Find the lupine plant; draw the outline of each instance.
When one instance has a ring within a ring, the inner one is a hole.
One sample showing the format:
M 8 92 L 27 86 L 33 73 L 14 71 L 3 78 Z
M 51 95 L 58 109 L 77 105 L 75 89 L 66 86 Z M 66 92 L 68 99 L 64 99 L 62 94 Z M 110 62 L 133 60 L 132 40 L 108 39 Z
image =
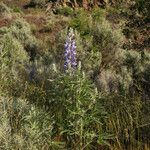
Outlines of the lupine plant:
M 76 53 L 75 36 L 73 32 L 73 29 L 69 29 L 69 31 L 66 39 L 65 48 L 65 60 L 64 67 L 66 72 L 62 74 L 57 74 L 53 79 L 49 79 L 51 88 L 47 104 L 55 121 L 55 128 L 56 132 L 55 137 L 59 138 L 60 141 L 65 141 L 65 149 L 77 149 L 81 150 L 86 149 L 90 149 L 94 147 L 95 143 L 97 148 L 101 145 L 105 145 L 110 146 L 107 139 L 111 139 L 110 135 L 106 135 L 103 129 L 103 125 L 101 121 L 106 119 L 106 114 L 107 114 L 105 110 L 101 104 L 101 97 L 93 83 L 89 80 L 85 74 L 81 69 L 81 63 L 79 63 L 77 68 Z M 73 71 L 73 76 L 69 73 Z
M 64 56 L 65 61 L 64 66 L 65 70 L 69 69 L 70 66 L 71 68 L 75 69 L 77 65 L 76 58 L 76 49 L 75 36 L 72 28 L 70 28 L 68 33 L 64 47 L 65 47 L 65 58 Z
M 106 119 L 107 114 L 104 108 L 101 104 L 101 97 L 94 85 L 86 76 L 85 73 L 80 70 L 80 64 L 73 76 L 64 72 L 62 75 L 57 75 L 57 77 L 53 79 L 49 80 L 52 87 L 51 92 L 49 96 L 49 103 L 48 105 L 54 120 L 55 120 L 55 129 L 56 133 L 55 136 L 58 137 L 60 141 L 65 141 L 65 149 L 76 149 L 80 150 L 87 149 L 92 149 L 95 144 L 97 149 L 101 145 L 105 145 L 109 146 L 108 139 L 111 138 L 110 134 L 105 134 L 103 126 L 102 121 Z

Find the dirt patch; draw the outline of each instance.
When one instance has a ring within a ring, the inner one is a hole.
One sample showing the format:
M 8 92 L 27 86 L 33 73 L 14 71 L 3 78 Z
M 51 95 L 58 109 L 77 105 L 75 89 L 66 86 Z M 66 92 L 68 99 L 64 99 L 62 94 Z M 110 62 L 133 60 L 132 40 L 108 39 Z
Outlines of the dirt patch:
M 23 17 L 28 23 L 36 25 L 37 29 L 39 29 L 43 27 L 46 23 L 46 18 L 42 16 L 36 15 L 29 15 L 31 14 L 27 15 Z
M 48 20 L 45 14 L 43 12 L 43 15 L 32 15 L 30 14 L 23 17 L 26 21 L 32 25 L 36 26 L 35 27 L 34 35 L 39 39 L 41 39 L 43 41 L 48 38 L 50 43 L 53 44 L 51 43 L 55 42 L 56 35 L 64 28 L 66 27 L 66 21 L 65 21 L 61 19 L 59 21 L 59 19 L 53 23 L 52 28 L 51 30 L 46 30 L 45 27 L 47 23 Z
M 3 18 L 1 19 L 0 20 L 0 27 L 9 26 L 11 23 L 13 19 L 7 18 Z

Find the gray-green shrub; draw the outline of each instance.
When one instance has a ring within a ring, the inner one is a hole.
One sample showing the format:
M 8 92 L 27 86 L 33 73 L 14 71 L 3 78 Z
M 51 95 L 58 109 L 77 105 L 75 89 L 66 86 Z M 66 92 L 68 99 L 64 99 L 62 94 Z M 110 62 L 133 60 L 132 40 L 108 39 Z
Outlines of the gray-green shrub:
M 3 2 L 0 2 L 0 15 L 6 17 L 4 16 L 9 16 L 7 17 L 11 16 L 11 12 L 12 12 L 10 8 L 8 6 L 7 8 L 7 4 L 6 6 Z

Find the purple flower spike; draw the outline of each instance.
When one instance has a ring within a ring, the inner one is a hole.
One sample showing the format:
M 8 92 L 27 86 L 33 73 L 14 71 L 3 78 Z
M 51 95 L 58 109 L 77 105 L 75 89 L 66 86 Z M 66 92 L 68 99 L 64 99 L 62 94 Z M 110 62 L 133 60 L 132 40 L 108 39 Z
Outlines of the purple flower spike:
M 69 66 L 73 69 L 75 69 L 77 65 L 76 60 L 76 49 L 75 36 L 73 32 L 73 29 L 69 29 L 69 33 L 68 33 L 64 47 L 65 49 L 64 58 L 65 60 L 64 67 L 66 71 L 69 67 Z

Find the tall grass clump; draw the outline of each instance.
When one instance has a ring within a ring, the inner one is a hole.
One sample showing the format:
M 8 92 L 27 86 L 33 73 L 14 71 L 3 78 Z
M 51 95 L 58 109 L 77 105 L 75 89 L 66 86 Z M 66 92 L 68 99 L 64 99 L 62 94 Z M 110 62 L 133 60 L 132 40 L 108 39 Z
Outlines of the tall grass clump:
M 140 135 L 137 133 L 139 132 L 138 129 L 141 125 L 145 123 L 139 119 L 143 117 L 143 115 L 142 111 L 143 105 L 140 97 L 136 96 L 133 98 L 127 95 L 128 96 L 123 96 L 119 94 L 110 94 L 108 97 L 107 101 L 104 101 L 105 108 L 107 109 L 109 115 L 106 125 L 107 131 L 112 132 L 114 133 L 115 137 L 114 141 L 110 144 L 112 144 L 114 148 L 119 149 L 133 149 L 142 148 L 142 145 L 144 145 L 140 140 Z

